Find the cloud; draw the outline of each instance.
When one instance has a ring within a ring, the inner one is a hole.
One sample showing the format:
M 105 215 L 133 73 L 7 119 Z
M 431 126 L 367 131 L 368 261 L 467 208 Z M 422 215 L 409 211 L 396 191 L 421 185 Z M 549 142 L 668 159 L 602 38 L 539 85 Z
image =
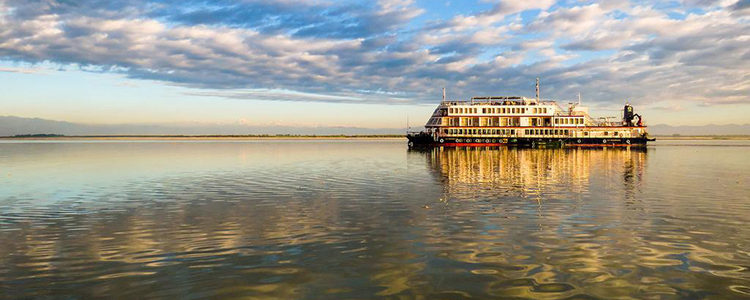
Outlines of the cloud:
M 22 68 L 16 68 L 0 67 L 0 72 L 12 73 L 31 74 L 38 74 L 43 72 L 38 69 Z
M 747 17 L 747 1 L 687 1 L 677 8 L 663 8 L 636 3 L 613 1 L 590 4 L 546 1 L 494 1 L 488 9 L 470 14 L 435 17 L 410 0 L 352 1 L 202 1 L 144 0 L 117 2 L 95 0 L 85 1 L 0 0 L 0 59 L 17 62 L 70 65 L 100 72 L 119 72 L 131 78 L 155 80 L 205 90 L 194 94 L 235 99 L 351 103 L 433 103 L 439 99 L 439 88 L 445 86 L 456 96 L 464 99 L 477 94 L 533 94 L 534 77 L 542 77 L 543 95 L 564 100 L 582 92 L 595 102 L 614 103 L 629 99 L 637 103 L 655 103 L 666 100 L 705 103 L 750 103 L 749 23 Z M 674 17 L 674 11 L 681 11 L 680 17 Z

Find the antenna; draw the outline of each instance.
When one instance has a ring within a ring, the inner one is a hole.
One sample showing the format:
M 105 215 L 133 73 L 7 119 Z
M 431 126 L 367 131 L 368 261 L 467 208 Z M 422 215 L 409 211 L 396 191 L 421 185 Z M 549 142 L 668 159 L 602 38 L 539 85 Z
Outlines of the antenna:
M 536 80 L 536 97 L 537 103 L 540 99 L 540 88 L 539 77 L 537 77 Z
M 406 116 L 406 120 L 407 132 L 408 133 L 410 129 L 409 122 L 409 116 L 407 112 Z
M 443 96 L 442 94 L 443 101 L 446 101 L 446 89 L 444 86 L 442 89 Z

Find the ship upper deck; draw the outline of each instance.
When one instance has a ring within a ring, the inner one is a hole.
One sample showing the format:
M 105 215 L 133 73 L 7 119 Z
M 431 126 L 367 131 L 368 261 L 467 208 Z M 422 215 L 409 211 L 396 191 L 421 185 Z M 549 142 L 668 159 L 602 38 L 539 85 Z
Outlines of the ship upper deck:
M 469 100 L 445 100 L 440 103 L 440 106 L 446 107 L 455 106 L 476 106 L 499 105 L 556 105 L 557 101 L 541 101 L 534 98 L 530 98 L 519 96 L 477 96 L 472 98 Z

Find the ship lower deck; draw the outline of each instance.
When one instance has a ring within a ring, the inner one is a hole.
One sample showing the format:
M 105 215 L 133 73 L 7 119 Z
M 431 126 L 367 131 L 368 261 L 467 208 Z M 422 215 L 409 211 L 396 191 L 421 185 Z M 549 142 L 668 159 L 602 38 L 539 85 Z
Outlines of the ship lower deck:
M 622 137 L 602 138 L 580 137 L 509 137 L 505 138 L 487 137 L 436 137 L 426 134 L 414 134 L 407 135 L 410 147 L 453 146 L 507 146 L 539 148 L 556 147 L 645 147 L 648 141 L 652 140 L 645 137 Z

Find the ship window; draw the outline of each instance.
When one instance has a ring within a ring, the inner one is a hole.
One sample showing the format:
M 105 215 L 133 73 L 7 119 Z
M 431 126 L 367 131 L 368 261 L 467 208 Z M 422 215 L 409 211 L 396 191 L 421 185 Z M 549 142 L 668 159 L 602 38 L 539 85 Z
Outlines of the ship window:
M 510 132 L 512 132 L 509 134 L 514 135 L 515 134 L 515 130 L 512 129 Z
M 607 136 L 608 134 L 607 130 L 606 132 L 605 130 L 604 135 Z

